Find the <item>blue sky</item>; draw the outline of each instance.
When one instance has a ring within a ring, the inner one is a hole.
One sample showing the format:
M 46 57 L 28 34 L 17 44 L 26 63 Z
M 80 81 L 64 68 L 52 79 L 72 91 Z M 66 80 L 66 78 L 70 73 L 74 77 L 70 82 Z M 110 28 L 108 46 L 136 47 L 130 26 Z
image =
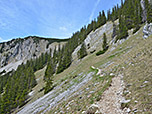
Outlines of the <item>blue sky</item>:
M 99 11 L 105 10 L 106 11 L 110 8 L 111 8 L 118 3 L 119 3 L 119 5 L 121 0 L 0 0 L 0 42 L 6 41 L 15 38 L 23 37 L 32 35 L 55 38 L 66 38 L 70 37 L 73 33 L 77 31 L 84 25 L 86 25 L 93 19 L 98 16 Z

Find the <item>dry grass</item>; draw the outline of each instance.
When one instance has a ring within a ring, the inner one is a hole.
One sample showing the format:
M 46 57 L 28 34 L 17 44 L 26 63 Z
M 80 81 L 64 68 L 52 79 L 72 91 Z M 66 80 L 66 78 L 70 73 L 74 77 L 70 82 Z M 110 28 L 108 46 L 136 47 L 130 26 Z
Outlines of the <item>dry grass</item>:
M 29 98 L 30 100 L 28 103 L 28 104 L 31 103 L 44 95 L 44 91 L 41 91 L 45 85 L 45 81 L 44 83 L 43 78 L 45 73 L 46 67 L 44 67 L 44 68 L 36 72 L 35 73 L 36 79 L 38 84 L 32 89 L 33 93 L 33 94 L 34 95 Z
M 55 77 L 58 79 L 68 77 L 79 74 L 79 73 L 84 72 L 88 72 L 90 68 L 92 65 L 97 67 L 102 68 L 103 72 L 105 72 L 108 74 L 111 72 L 115 73 L 116 75 L 120 74 L 120 73 L 124 75 L 124 80 L 126 84 L 126 90 L 128 90 L 132 93 L 129 94 L 124 92 L 124 96 L 128 99 L 131 99 L 131 101 L 128 105 L 131 109 L 132 111 L 137 109 L 137 113 L 141 113 L 150 114 L 152 111 L 152 87 L 151 89 L 152 83 L 152 58 L 151 60 L 152 50 L 151 46 L 152 42 L 151 36 L 147 39 L 143 39 L 142 36 L 142 27 L 139 32 L 131 37 L 126 41 L 120 45 L 118 45 L 116 49 L 114 51 L 110 52 L 110 48 L 105 54 L 98 57 L 93 54 L 88 56 L 78 63 L 77 66 L 73 65 L 68 69 L 64 72 Z M 92 80 L 86 85 L 79 90 L 83 92 L 81 95 L 76 95 L 72 97 L 67 101 L 62 102 L 60 105 L 51 109 L 50 113 L 58 112 L 58 114 L 61 110 L 65 113 L 81 113 L 82 111 L 87 109 L 89 105 L 100 99 L 101 96 L 103 91 L 109 86 L 105 87 L 106 83 L 106 82 L 102 79 L 95 78 Z M 89 91 L 84 90 L 89 87 Z M 89 94 L 90 91 L 94 91 L 93 93 Z M 108 63 L 109 61 L 109 65 L 105 66 L 107 65 L 104 63 Z M 98 84 L 99 81 L 99 86 L 94 84 Z M 73 74 L 71 73 L 74 72 Z
M 102 94 L 110 85 L 112 79 L 113 78 L 108 76 L 111 72 L 115 74 L 116 75 L 123 74 L 125 83 L 126 85 L 126 90 L 128 90 L 132 93 L 127 92 L 125 93 L 124 91 L 124 95 L 126 98 L 131 100 L 131 102 L 127 104 L 129 108 L 133 111 L 133 110 L 137 109 L 137 113 L 141 113 L 150 114 L 152 111 L 152 99 L 151 101 L 152 95 L 152 69 L 151 71 L 152 65 L 152 61 L 151 57 L 152 53 L 152 46 L 151 48 L 152 40 L 152 36 L 147 39 L 143 39 L 142 36 L 142 27 L 139 32 L 131 37 L 123 43 L 117 46 L 115 50 L 111 51 L 112 45 L 111 45 L 109 49 L 105 54 L 100 56 L 96 56 L 95 53 L 89 55 L 82 60 L 78 62 L 74 62 L 70 67 L 63 72 L 54 76 L 54 81 L 58 85 L 64 81 L 66 82 L 62 87 L 63 91 L 68 88 L 67 87 L 71 86 L 68 82 L 72 80 L 74 80 L 75 83 L 79 83 L 78 80 L 82 76 L 78 77 L 76 76 L 83 72 L 86 74 L 90 72 L 97 72 L 91 70 L 90 67 L 93 66 L 100 68 L 101 68 L 105 75 L 104 77 L 101 77 L 94 75 L 92 80 L 87 83 L 87 84 L 83 86 L 76 92 L 72 94 L 74 96 L 68 97 L 70 98 L 66 101 L 62 101 L 58 106 L 52 108 L 48 113 L 54 114 L 55 112 L 57 113 L 61 113 L 61 112 L 70 114 L 70 113 L 74 114 L 81 113 L 86 110 L 92 104 L 97 101 L 99 101 Z M 37 78 L 39 78 L 43 75 L 45 70 L 43 68 L 43 70 L 36 73 Z M 38 86 L 33 89 L 37 91 L 42 87 L 43 87 L 44 82 L 40 82 L 39 87 Z M 37 92 L 37 94 L 31 101 L 36 99 L 43 94 Z

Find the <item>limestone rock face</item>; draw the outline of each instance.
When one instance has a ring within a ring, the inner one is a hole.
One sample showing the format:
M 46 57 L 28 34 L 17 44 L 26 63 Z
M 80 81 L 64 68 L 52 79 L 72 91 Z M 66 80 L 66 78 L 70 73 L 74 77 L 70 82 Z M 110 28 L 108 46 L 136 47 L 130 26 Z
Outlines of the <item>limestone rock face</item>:
M 10 66 L 11 64 L 11 66 L 17 62 L 20 61 L 20 65 L 22 62 L 26 62 L 27 60 L 34 59 L 38 57 L 43 53 L 48 52 L 52 49 L 52 55 L 55 48 L 55 46 L 57 50 L 59 45 L 59 42 L 56 42 L 53 38 L 52 42 L 51 39 L 42 38 L 32 37 L 32 36 L 27 38 L 21 39 L 17 39 L 2 43 L 0 43 L 0 69 L 4 69 L 2 67 Z M 61 48 L 62 46 L 62 42 L 60 44 Z M 16 67 L 16 66 L 14 67 L 15 69 Z M 19 64 L 16 65 L 18 66 Z
M 143 11 L 142 17 L 142 21 L 145 22 L 147 19 L 147 13 L 145 12 L 147 12 L 145 8 L 145 4 L 144 0 L 141 0 L 140 4 L 141 2 L 141 6 Z M 152 0 L 150 0 L 149 1 L 152 5 Z
M 106 33 L 108 42 L 112 39 L 111 38 L 113 31 L 113 23 L 111 22 L 107 22 L 107 23 L 94 31 L 91 32 L 84 41 L 85 44 L 87 49 L 88 54 L 93 52 L 102 48 L 103 38 L 103 34 Z M 75 50 L 72 55 L 73 60 L 75 60 L 77 57 L 77 52 L 80 50 L 81 46 L 80 44 Z M 117 25 L 119 24 L 118 20 L 114 23 Z
M 148 24 L 146 24 L 143 29 L 143 34 L 144 32 L 143 38 L 147 38 L 148 36 L 152 35 L 152 23 Z
M 140 4 L 141 2 L 141 6 L 143 11 L 142 17 L 142 21 L 144 22 L 148 19 L 147 18 L 146 14 L 147 16 L 145 8 L 145 4 L 144 0 L 141 0 Z

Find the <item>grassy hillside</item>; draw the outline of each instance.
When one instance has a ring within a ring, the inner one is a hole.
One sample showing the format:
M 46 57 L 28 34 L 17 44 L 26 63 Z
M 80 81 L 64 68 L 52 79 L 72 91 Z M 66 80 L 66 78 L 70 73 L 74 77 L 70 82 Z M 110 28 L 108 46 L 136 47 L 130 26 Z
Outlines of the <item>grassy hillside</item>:
M 152 96 L 152 89 L 151 87 L 152 83 L 151 68 L 152 62 L 151 57 L 152 51 L 151 46 L 152 40 L 152 36 L 151 36 L 147 39 L 143 39 L 142 28 L 141 28 L 139 32 L 134 35 L 133 35 L 127 40 L 123 43 L 119 45 L 112 51 L 111 51 L 114 46 L 112 44 L 109 49 L 105 54 L 100 56 L 96 56 L 95 54 L 90 55 L 86 57 L 76 65 L 74 64 L 62 73 L 55 76 L 55 81 L 57 85 L 63 82 L 65 83 L 61 86 L 62 91 L 64 91 L 71 87 L 70 82 L 72 81 L 74 86 L 75 83 L 80 83 L 83 78 L 83 76 L 88 74 L 91 72 L 95 73 L 93 74 L 91 80 L 90 80 L 84 85 L 78 89 L 78 91 L 73 92 L 68 98 L 61 100 L 59 104 L 48 111 L 48 113 L 54 114 L 55 113 L 81 113 L 86 110 L 87 110 L 90 105 L 98 101 L 100 101 L 102 94 L 110 85 L 112 78 L 109 73 L 111 73 L 115 74 L 115 76 L 122 74 L 124 78 L 123 78 L 125 82 L 125 86 L 124 97 L 131 100 L 127 105 L 132 111 L 136 111 L 139 113 L 150 113 L 152 110 L 152 102 L 150 99 Z M 101 69 L 104 76 L 102 77 L 96 75 L 96 70 L 91 69 L 91 65 Z

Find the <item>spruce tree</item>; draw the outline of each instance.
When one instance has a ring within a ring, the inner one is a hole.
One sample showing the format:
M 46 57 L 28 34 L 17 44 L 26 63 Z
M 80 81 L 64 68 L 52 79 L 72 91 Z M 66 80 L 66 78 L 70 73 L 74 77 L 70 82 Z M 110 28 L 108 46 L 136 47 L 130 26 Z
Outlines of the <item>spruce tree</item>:
M 117 35 L 115 43 L 116 42 L 119 40 L 126 38 L 128 35 L 128 29 L 126 25 L 126 21 L 123 15 L 122 16 L 122 12 L 120 12 L 119 17 L 119 29 Z
M 93 31 L 95 31 L 97 27 L 97 24 L 96 19 L 94 19 L 93 24 Z
M 98 29 L 101 25 L 102 20 L 102 16 L 101 12 L 99 12 L 99 16 L 97 18 L 97 27 Z
M 101 25 L 104 25 L 105 24 L 107 19 L 106 18 L 104 10 L 102 10 L 102 14 L 101 21 L 102 19 Z
M 140 3 L 141 2 L 137 0 L 135 1 L 134 14 L 134 26 L 135 28 L 133 32 L 134 33 L 140 29 L 140 25 L 142 22 L 142 16 L 141 18 L 142 13 L 142 9 Z
M 152 23 L 152 6 L 148 1 L 147 10 L 147 23 Z
M 117 28 L 114 22 L 113 23 L 113 29 L 112 38 L 114 38 L 117 34 Z
M 134 4 L 132 0 L 130 0 L 126 1 L 127 6 L 126 4 L 124 7 L 124 10 L 123 15 L 125 16 L 125 20 L 126 26 L 129 30 L 130 29 L 134 27 L 133 23 L 134 23 L 133 19 L 134 21 Z
M 105 32 L 103 35 L 103 46 L 102 44 L 103 51 L 107 50 L 108 47 L 107 42 L 107 38 Z
M 87 54 L 86 47 L 84 43 L 83 43 L 80 49 L 77 54 L 78 54 L 78 58 L 80 59 L 84 58 Z
M 110 21 L 111 19 L 111 13 L 110 8 L 107 12 L 107 21 Z

